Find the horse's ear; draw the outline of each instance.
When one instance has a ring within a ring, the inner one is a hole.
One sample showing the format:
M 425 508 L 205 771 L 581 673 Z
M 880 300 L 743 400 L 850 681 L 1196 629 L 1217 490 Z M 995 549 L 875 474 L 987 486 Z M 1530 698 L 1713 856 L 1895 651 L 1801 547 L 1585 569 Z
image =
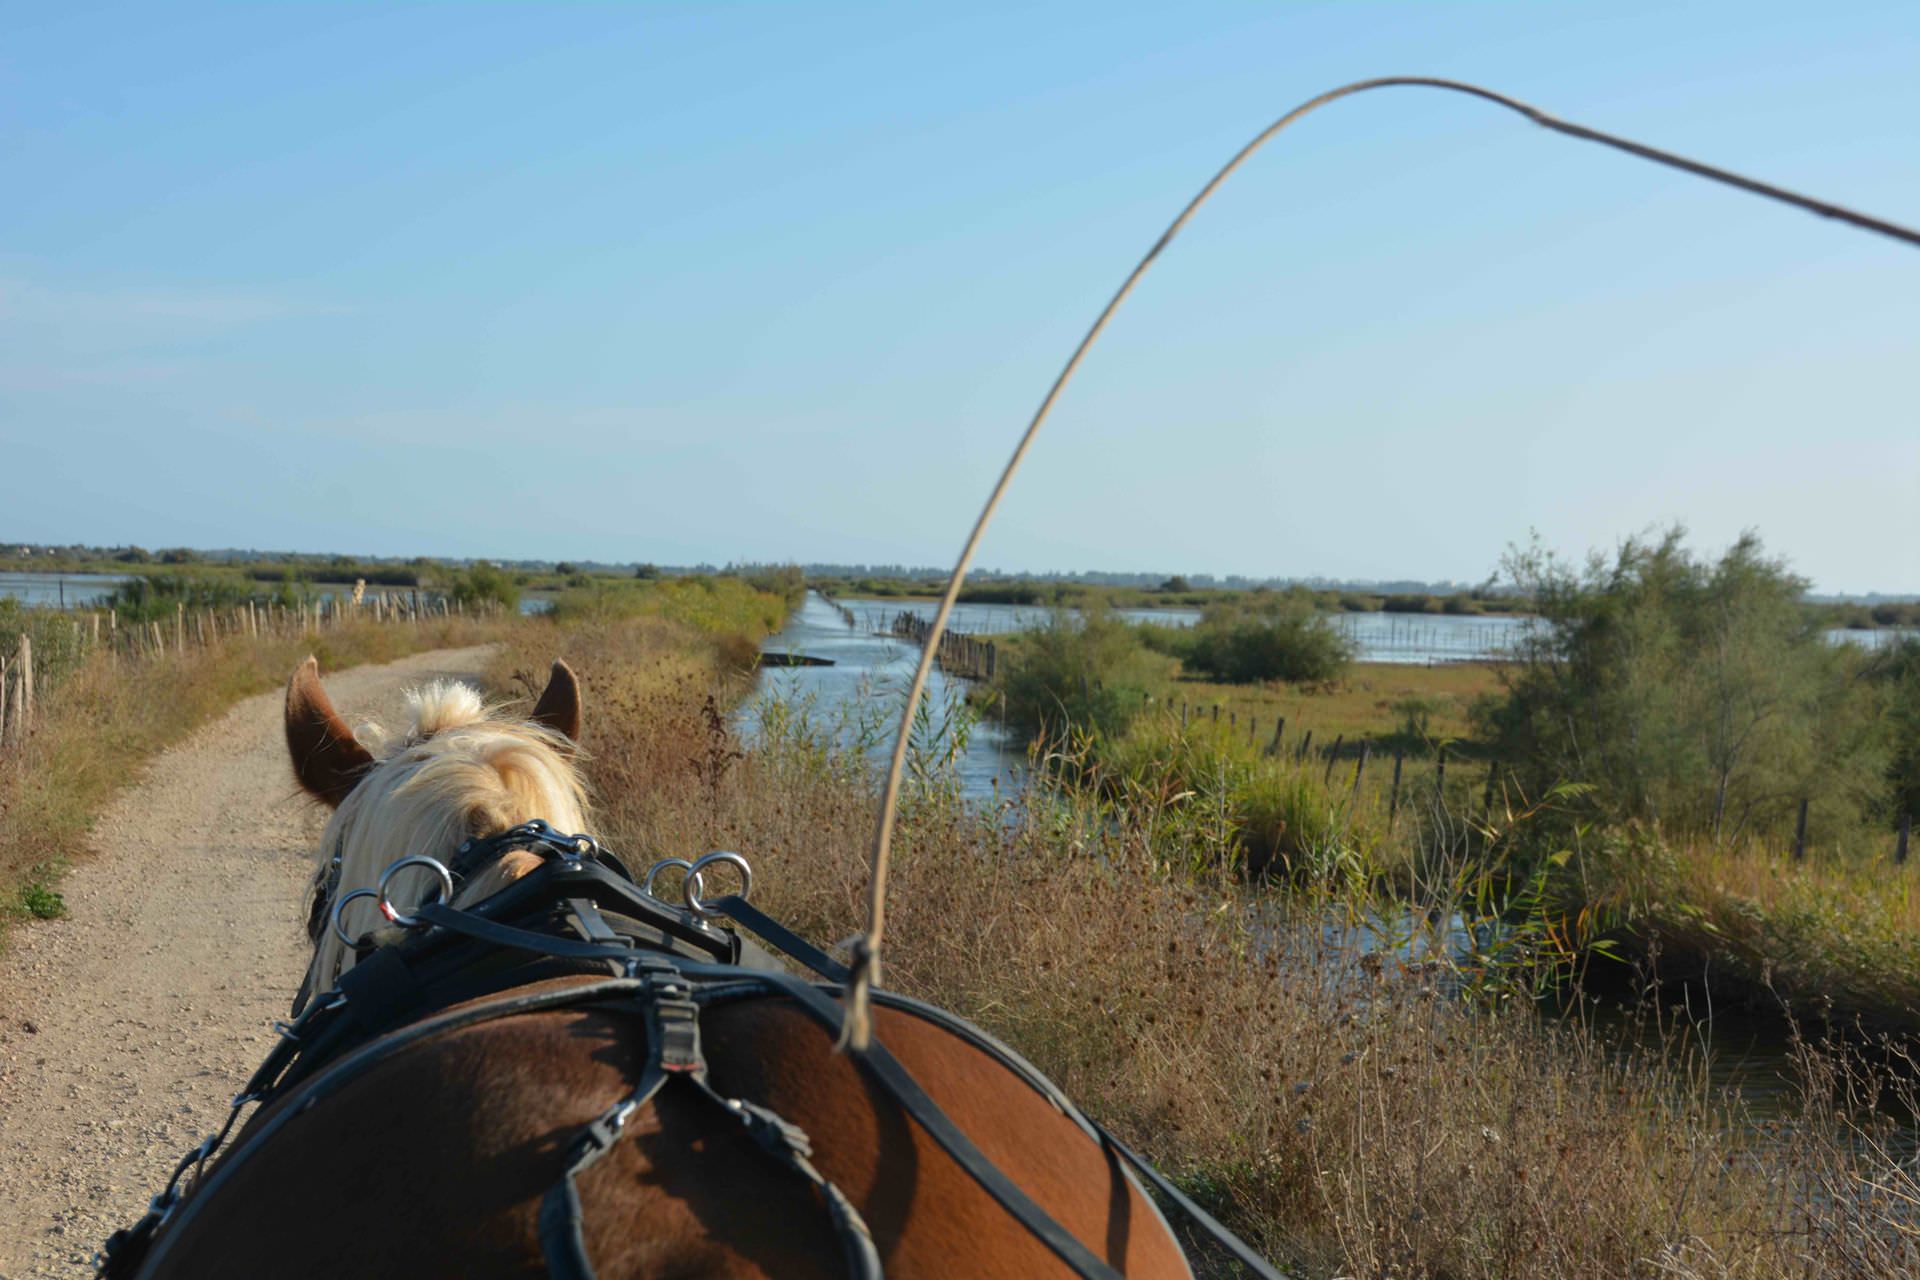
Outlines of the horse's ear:
M 576 676 L 564 661 L 555 660 L 552 665 L 549 682 L 532 711 L 530 721 L 559 732 L 571 741 L 578 741 L 581 729 L 582 710 L 580 689 Z
M 317 660 L 310 655 L 294 672 L 286 688 L 285 729 L 293 769 L 302 788 L 334 808 L 340 804 L 374 761 L 370 752 L 359 743 L 333 707 L 318 678 Z

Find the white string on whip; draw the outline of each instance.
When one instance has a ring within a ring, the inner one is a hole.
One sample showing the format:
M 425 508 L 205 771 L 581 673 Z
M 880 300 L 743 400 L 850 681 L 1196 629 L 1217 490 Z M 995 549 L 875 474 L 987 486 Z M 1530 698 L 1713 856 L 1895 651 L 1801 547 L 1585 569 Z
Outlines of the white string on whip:
M 1920 247 L 1919 231 L 1597 130 L 1558 119 L 1528 104 L 1476 85 L 1439 78 L 1404 76 L 1377 78 L 1347 84 L 1310 99 L 1272 123 L 1230 159 L 1173 220 L 1107 303 L 1059 373 L 1019 440 L 963 546 L 931 626 L 922 640 L 922 653 L 908 691 L 880 799 L 871 848 L 867 929 L 851 941 L 851 974 L 845 997 L 846 1018 L 839 1046 L 863 1050 L 871 1038 L 870 991 L 879 981 L 890 847 L 908 745 L 915 714 L 951 612 L 985 530 L 1044 421 L 1097 338 L 1154 261 L 1227 178 L 1269 140 L 1298 119 L 1333 101 L 1377 88 L 1426 87 L 1470 95 L 1521 114 L 1534 123 L 1567 136 L 1595 143 Z

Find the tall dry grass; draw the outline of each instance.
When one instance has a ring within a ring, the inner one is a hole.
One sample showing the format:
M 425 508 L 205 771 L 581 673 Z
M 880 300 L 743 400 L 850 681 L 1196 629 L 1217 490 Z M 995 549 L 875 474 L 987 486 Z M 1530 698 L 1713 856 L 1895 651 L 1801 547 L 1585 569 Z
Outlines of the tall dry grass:
M 497 639 L 518 622 L 480 623 L 457 618 L 410 625 L 360 622 L 302 637 L 229 637 L 214 644 L 156 658 L 132 658 L 99 651 L 78 659 L 41 701 L 41 714 L 29 739 L 18 748 L 0 751 L 0 932 L 22 916 L 54 916 L 64 911 L 57 885 L 65 866 L 85 855 L 86 831 L 114 794 L 136 779 L 148 759 L 242 698 L 277 687 L 310 651 L 328 668 L 392 660 L 412 652 Z
M 1546 1021 L 1519 999 L 1464 1001 L 1446 964 L 1363 954 L 1328 921 L 1366 908 L 1347 896 L 1266 898 L 1162 842 L 1168 832 L 1087 791 L 981 812 L 935 775 L 912 789 L 896 839 L 886 983 L 969 1016 L 1009 1040 L 1092 1111 L 1212 1204 L 1270 1255 L 1305 1277 L 1568 1277 L 1880 1277 L 1920 1269 L 1920 1185 L 1868 1105 L 1880 1079 L 1834 1055 L 1806 1049 L 1807 1107 L 1765 1142 L 1751 1137 L 1736 1100 L 1713 1096 L 1699 1070 L 1617 1052 L 1572 1020 Z M 723 710 L 740 689 L 703 638 L 657 625 L 569 636 L 569 650 L 594 692 L 586 738 L 604 838 L 635 861 L 733 847 L 754 860 L 765 907 L 819 940 L 846 937 L 859 924 L 873 791 L 864 767 L 799 716 L 771 717 L 771 739 L 747 751 Z M 499 670 L 533 670 L 544 654 L 509 651 Z

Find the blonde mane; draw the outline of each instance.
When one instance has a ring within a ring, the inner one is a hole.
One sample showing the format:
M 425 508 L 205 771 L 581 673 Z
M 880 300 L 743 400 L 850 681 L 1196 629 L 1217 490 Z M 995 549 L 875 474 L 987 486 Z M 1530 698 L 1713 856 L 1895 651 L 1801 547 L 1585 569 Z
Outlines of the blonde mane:
M 573 763 L 576 752 L 563 734 L 540 725 L 500 718 L 470 686 L 446 679 L 406 692 L 412 724 L 389 750 L 377 725 L 364 727 L 354 736 L 384 752 L 336 809 L 323 834 L 315 880 L 317 894 L 333 882 L 333 903 L 358 888 L 376 889 L 383 870 L 401 857 L 424 854 L 449 863 L 463 839 L 493 834 L 537 817 L 566 833 L 589 830 L 586 788 Z M 309 976 L 312 990 L 327 990 L 355 957 L 334 933 L 330 920 L 322 923 Z M 409 871 L 396 877 L 390 901 L 403 914 L 438 890 L 430 873 Z M 503 886 L 500 875 L 483 874 L 456 888 L 455 902 L 477 901 Z M 369 899 L 360 899 L 347 909 L 344 924 L 349 933 L 361 932 L 380 920 Z

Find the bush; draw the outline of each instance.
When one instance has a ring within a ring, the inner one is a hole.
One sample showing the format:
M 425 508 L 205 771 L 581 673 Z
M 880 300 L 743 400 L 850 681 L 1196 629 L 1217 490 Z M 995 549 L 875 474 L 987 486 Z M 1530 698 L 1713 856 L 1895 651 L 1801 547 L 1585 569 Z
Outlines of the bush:
M 1327 683 L 1343 673 L 1354 657 L 1353 641 L 1333 626 L 1329 619 L 1304 601 L 1287 595 L 1240 603 L 1216 605 L 1207 610 L 1195 631 L 1185 663 L 1188 669 L 1230 683 L 1278 680 L 1300 683 Z
M 456 572 L 448 590 L 450 597 L 463 604 L 495 602 L 510 611 L 518 608 L 520 596 L 520 585 L 505 571 L 485 560 L 476 560 L 466 570 Z
M 1817 822 L 1855 824 L 1883 801 L 1886 760 L 1877 691 L 1859 676 L 1862 660 L 1853 648 L 1828 644 L 1815 617 L 1800 604 L 1806 585 L 1746 534 L 1715 563 L 1693 558 L 1675 528 L 1656 541 L 1628 540 L 1611 560 L 1596 556 L 1578 573 L 1536 548 L 1509 555 L 1507 569 L 1535 603 L 1544 625 L 1525 634 L 1505 675 L 1506 696 L 1475 708 L 1478 728 L 1536 795 L 1563 781 L 1590 784 L 1590 803 L 1607 818 L 1656 821 L 1677 833 L 1708 832 L 1717 838 L 1779 827 L 1808 798 Z
M 1432 718 L 1445 709 L 1439 699 L 1415 694 L 1411 694 L 1393 702 L 1389 708 L 1395 715 L 1398 722 L 1390 741 L 1403 749 L 1419 751 L 1429 748 L 1437 741 L 1432 732 Z
M 1016 658 L 1002 665 L 995 690 L 1004 701 L 1007 723 L 1026 735 L 1061 738 L 1076 730 L 1111 738 L 1120 735 L 1149 701 L 1154 683 L 1152 661 L 1135 630 L 1117 619 L 1097 597 L 1076 613 L 1057 611 L 1048 626 L 1022 636 Z
M 218 576 L 204 573 L 161 573 L 135 577 L 118 585 L 107 600 L 122 622 L 147 622 L 174 618 L 178 607 L 183 605 L 189 610 L 233 607 L 259 597 L 251 583 L 229 576 Z
M 1184 662 L 1192 653 L 1196 635 L 1196 628 L 1156 623 L 1136 623 L 1133 629 L 1141 644 L 1150 651 L 1176 658 Z

